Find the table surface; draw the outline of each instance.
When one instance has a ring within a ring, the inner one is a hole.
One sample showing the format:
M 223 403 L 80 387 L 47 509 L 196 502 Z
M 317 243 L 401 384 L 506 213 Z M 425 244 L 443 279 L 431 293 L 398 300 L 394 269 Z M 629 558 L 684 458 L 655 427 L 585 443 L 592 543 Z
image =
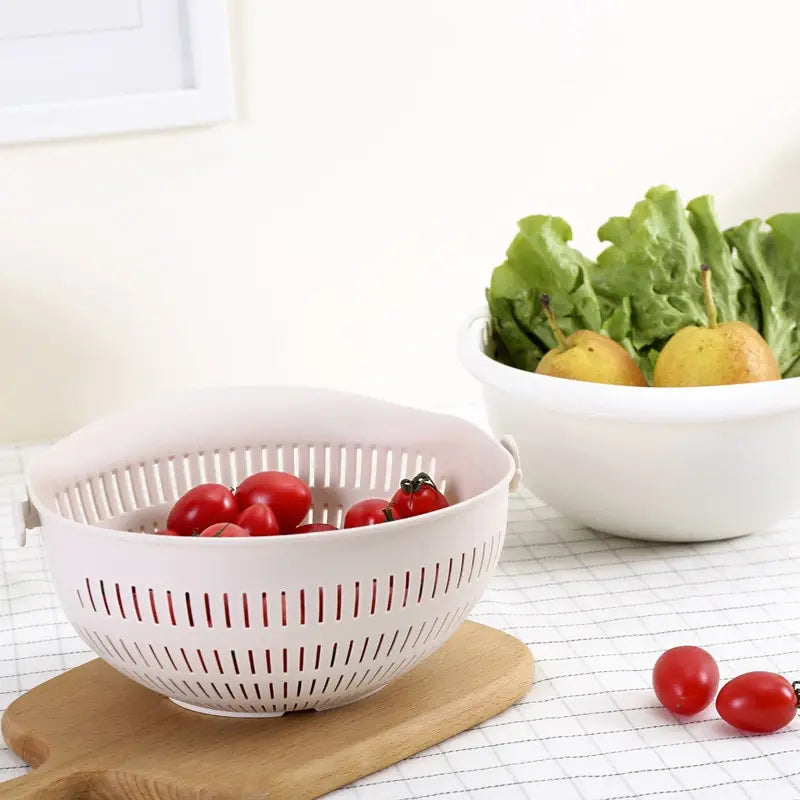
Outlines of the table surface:
M 723 680 L 753 669 L 773 670 L 793 679 L 800 678 L 800 517 L 751 536 L 725 542 L 689 545 L 658 545 L 600 535 L 578 527 L 522 490 L 510 499 L 508 535 L 499 568 L 471 618 L 513 633 L 530 646 L 537 660 L 536 680 L 529 694 L 513 708 L 473 730 L 331 795 L 336 800 L 402 800 L 457 797 L 491 800 L 518 798 L 581 798 L 596 800 L 680 797 L 704 799 L 800 798 L 800 721 L 770 736 L 743 736 L 722 722 L 711 709 L 683 722 L 659 706 L 649 685 L 652 665 L 663 649 L 680 644 L 698 644 L 710 650 L 719 662 Z M 39 535 L 34 532 L 24 550 L 17 547 L 11 528 L 10 499 L 21 484 L 23 463 L 37 448 L 0 448 L 0 710 L 28 689 L 92 657 L 61 612 L 46 567 Z M 25 766 L 0 746 L 0 781 L 25 773 Z

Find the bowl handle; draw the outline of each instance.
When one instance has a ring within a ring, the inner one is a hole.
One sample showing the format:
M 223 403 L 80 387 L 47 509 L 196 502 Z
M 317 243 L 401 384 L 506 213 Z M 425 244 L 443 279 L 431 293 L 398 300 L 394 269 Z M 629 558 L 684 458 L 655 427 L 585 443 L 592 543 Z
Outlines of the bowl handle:
M 521 484 L 523 478 L 519 453 L 516 443 L 512 435 L 506 434 L 500 438 L 501 445 L 508 451 L 514 464 L 515 469 L 510 482 L 510 491 L 515 492 Z
M 475 334 L 474 330 L 476 325 L 480 323 L 486 324 L 490 319 L 488 309 L 485 305 L 473 310 L 461 325 L 457 335 L 457 347 L 459 356 L 463 364 L 467 365 L 473 363 L 476 356 L 474 344 Z
M 23 548 L 26 543 L 27 531 L 40 527 L 41 523 L 38 513 L 30 500 L 26 491 L 24 497 L 18 498 L 12 502 L 12 519 L 18 545 Z

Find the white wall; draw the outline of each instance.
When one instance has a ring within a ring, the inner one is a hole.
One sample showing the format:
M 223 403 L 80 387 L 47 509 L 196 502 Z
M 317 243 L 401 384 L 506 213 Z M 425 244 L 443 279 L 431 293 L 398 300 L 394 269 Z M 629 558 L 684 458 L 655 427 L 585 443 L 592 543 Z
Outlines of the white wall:
M 582 245 L 612 213 L 625 213 L 652 183 L 669 182 L 686 194 L 714 192 L 724 222 L 781 210 L 800 210 L 799 3 L 788 0 L 733 2 L 729 0 L 412 0 L 390 3 L 373 0 L 230 0 L 240 119 L 214 128 L 0 149 L 0 373 L 3 377 L 0 439 L 59 435 L 111 407 L 156 392 L 212 383 L 298 383 L 335 386 L 425 405 L 462 402 L 478 395 L 454 357 L 454 331 L 465 312 L 480 302 L 491 268 L 501 260 L 519 217 L 534 212 L 558 213 L 570 220 Z

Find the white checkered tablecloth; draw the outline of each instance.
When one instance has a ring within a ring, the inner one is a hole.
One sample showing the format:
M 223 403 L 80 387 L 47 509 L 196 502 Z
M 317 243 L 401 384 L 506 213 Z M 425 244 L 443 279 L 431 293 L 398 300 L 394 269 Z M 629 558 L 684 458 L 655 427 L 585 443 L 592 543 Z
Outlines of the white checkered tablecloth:
M 671 645 L 694 643 L 710 649 L 720 662 L 723 680 L 752 669 L 775 670 L 791 679 L 800 679 L 800 519 L 789 520 L 767 531 L 734 541 L 694 545 L 654 545 L 594 534 L 571 523 L 524 492 L 511 497 L 508 537 L 496 576 L 471 617 L 516 635 L 531 647 L 537 660 L 535 685 L 518 705 L 475 729 L 331 795 L 338 800 L 402 800 L 455 797 L 488 800 L 582 798 L 596 800 L 684 797 L 700 800 L 750 798 L 800 798 L 800 720 L 779 734 L 744 737 L 716 718 L 712 709 L 683 723 L 658 706 L 650 688 L 650 671 L 657 656 Z M 0 709 L 34 686 L 91 657 L 61 613 L 46 568 L 38 535 L 30 535 L 27 547 L 19 550 L 12 535 L 8 497 L 21 480 L 22 459 L 29 450 L 3 449 L 0 458 Z M 25 773 L 25 766 L 6 750 L 0 749 L 0 781 Z

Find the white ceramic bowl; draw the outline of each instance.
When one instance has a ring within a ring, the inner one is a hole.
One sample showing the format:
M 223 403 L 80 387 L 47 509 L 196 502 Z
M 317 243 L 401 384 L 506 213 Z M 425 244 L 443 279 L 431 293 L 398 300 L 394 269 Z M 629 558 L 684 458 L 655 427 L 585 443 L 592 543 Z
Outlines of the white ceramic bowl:
M 800 510 L 800 378 L 744 385 L 689 388 L 650 388 L 613 386 L 548 377 L 508 367 L 487 357 L 488 310 L 473 314 L 459 333 L 459 352 L 463 365 L 481 383 L 490 424 L 495 435 L 512 434 L 519 448 L 525 485 L 540 499 L 573 520 L 598 531 L 636 539 L 668 541 L 704 541 L 734 537 L 760 530 Z

